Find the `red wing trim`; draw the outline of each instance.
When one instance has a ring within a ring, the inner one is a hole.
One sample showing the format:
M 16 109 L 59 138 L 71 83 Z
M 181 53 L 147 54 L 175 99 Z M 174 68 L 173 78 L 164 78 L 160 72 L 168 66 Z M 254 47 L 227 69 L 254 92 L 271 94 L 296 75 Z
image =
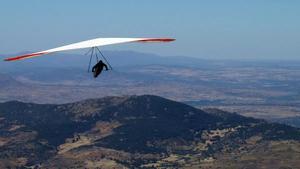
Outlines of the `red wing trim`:
M 39 53 L 35 53 L 23 55 L 10 58 L 7 58 L 3 60 L 6 61 L 13 61 L 20 60 L 33 57 L 39 56 L 44 54 L 48 54 L 47 53 L 43 53 L 41 52 Z
M 139 40 L 136 42 L 169 42 L 174 41 L 177 39 L 167 38 L 151 38 L 143 40 Z

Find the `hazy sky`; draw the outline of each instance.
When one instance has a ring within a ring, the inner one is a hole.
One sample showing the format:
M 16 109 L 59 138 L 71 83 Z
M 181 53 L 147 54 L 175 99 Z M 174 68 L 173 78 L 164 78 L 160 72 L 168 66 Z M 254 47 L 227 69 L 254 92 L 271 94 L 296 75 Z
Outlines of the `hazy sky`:
M 171 44 L 129 44 L 102 48 L 106 50 L 131 50 L 156 53 L 163 55 L 181 55 L 205 58 L 288 58 L 296 59 L 300 57 L 300 0 L 208 0 L 204 1 L 196 0 L 82 0 L 0 0 L 0 53 L 12 53 L 41 50 L 92 38 L 103 37 L 175 37 L 177 41 Z

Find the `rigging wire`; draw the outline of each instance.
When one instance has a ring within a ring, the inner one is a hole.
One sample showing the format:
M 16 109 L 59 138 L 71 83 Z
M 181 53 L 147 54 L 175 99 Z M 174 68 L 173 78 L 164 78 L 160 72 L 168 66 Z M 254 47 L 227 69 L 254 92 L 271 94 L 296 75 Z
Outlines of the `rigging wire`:
M 90 51 L 91 51 L 90 60 L 89 61 L 88 72 L 90 72 L 91 63 L 94 51 L 94 47 L 92 47 Z M 89 52 L 88 51 L 88 53 L 89 53 Z
M 101 55 L 105 61 L 109 66 L 111 70 L 113 70 L 112 66 L 110 64 L 107 60 L 106 58 L 102 53 L 98 47 L 95 47 Z
M 110 70 L 114 70 L 113 69 L 111 65 L 103 54 L 98 47 L 93 47 L 84 55 L 88 55 L 90 52 L 90 56 L 88 68 L 88 72 L 90 72 L 91 63 L 93 59 L 94 55 L 96 58 L 97 64 L 99 61 L 98 53 L 101 55 L 104 60 L 108 65 L 110 69 Z
M 88 55 L 90 53 L 93 48 L 91 48 L 83 55 Z

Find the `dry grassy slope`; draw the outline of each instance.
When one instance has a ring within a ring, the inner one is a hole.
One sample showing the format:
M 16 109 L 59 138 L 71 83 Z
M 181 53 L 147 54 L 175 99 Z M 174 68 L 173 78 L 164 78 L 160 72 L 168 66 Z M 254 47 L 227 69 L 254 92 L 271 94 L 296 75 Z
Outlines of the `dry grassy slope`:
M 264 166 L 268 168 L 277 166 L 294 167 L 298 164 L 300 133 L 299 129 L 279 124 L 271 124 L 261 120 L 249 118 L 215 109 L 200 110 L 183 104 L 155 96 L 145 95 L 144 96 L 110 97 L 60 105 L 45 105 L 15 102 L 0 103 L 0 167 L 4 168 L 8 166 L 39 166 L 43 168 L 129 168 L 142 167 L 149 168 L 153 167 L 160 168 L 193 168 L 206 167 L 215 168 L 227 166 L 231 168 L 256 167 Z

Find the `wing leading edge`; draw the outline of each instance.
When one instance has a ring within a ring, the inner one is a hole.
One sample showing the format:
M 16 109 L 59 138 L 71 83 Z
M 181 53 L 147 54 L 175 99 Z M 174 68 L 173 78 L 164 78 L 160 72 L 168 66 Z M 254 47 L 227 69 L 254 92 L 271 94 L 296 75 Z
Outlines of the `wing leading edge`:
M 94 39 L 80 42 L 51 49 L 43 51 L 33 53 L 17 56 L 4 59 L 6 61 L 13 61 L 26 59 L 39 56 L 56 52 L 79 49 L 95 47 L 102 46 L 117 44 L 124 43 L 137 42 L 141 42 L 145 43 L 150 42 L 170 42 L 175 40 L 176 39 L 166 38 L 96 38 L 98 39 Z

